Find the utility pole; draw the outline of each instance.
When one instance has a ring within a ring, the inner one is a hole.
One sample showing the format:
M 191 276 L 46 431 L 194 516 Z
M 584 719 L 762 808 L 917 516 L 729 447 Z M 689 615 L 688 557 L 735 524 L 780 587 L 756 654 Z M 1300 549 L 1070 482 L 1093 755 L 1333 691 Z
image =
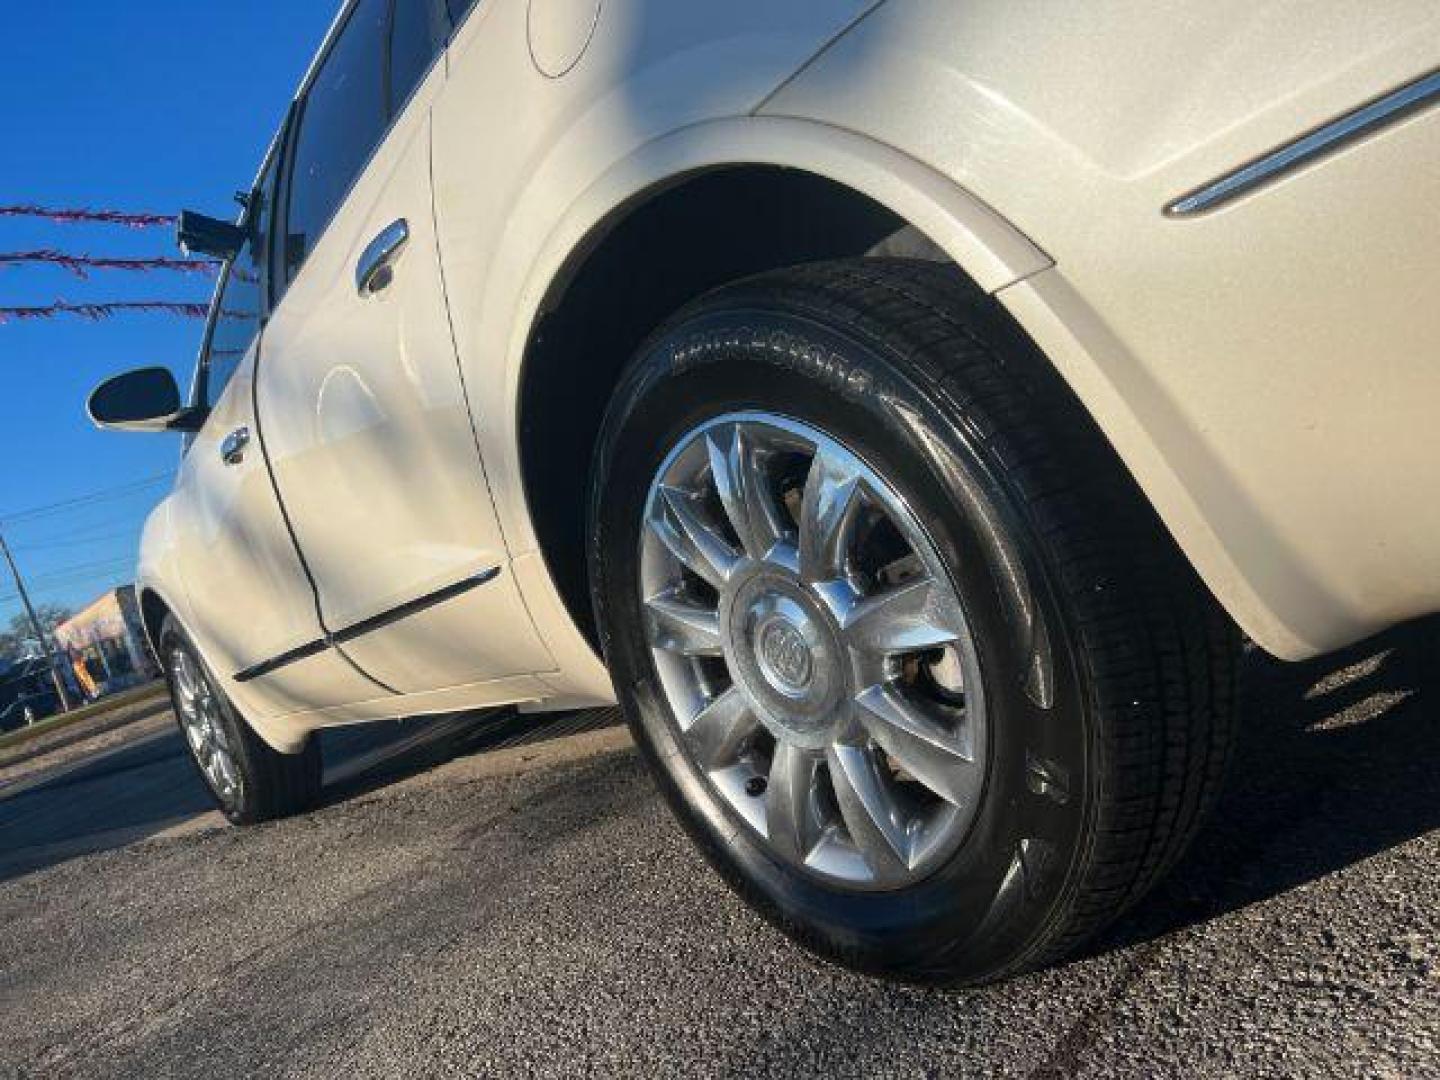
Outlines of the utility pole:
M 68 712 L 72 706 L 64 680 L 57 666 L 57 657 L 49 637 L 41 623 L 32 604 L 13 556 L 2 532 L 0 532 L 0 548 L 12 574 L 18 594 L 26 611 L 33 630 L 45 655 L 63 711 Z

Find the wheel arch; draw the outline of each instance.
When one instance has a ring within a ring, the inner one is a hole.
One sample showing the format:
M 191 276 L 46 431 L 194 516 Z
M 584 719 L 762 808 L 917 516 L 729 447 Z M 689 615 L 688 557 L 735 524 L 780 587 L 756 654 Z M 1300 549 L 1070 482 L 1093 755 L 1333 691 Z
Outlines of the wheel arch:
M 165 618 L 172 613 L 172 608 L 154 587 L 142 584 L 138 589 L 138 597 L 142 626 L 151 649 L 158 662 L 160 654 L 160 636 Z
M 750 117 L 696 125 L 647 145 L 590 187 L 556 227 L 525 292 L 530 297 L 512 368 L 515 478 L 524 513 L 511 515 L 512 542 L 519 551 L 539 550 L 564 608 L 593 650 L 595 643 L 584 555 L 584 509 L 595 437 L 619 373 L 642 340 L 683 304 L 728 281 L 793 264 L 875 253 L 912 255 L 947 263 L 975 290 L 989 294 L 1052 265 L 1047 255 L 990 208 L 929 168 L 877 141 L 816 122 Z

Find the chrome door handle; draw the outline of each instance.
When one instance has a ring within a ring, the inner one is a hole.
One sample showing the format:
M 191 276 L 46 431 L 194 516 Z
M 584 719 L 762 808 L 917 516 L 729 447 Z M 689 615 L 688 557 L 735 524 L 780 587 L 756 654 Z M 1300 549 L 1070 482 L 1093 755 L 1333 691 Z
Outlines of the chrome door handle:
M 356 269 L 356 287 L 361 297 L 375 294 L 388 287 L 392 278 L 394 262 L 406 245 L 410 235 L 406 219 L 401 218 L 386 227 L 371 241 L 359 258 Z
M 244 451 L 250 440 L 250 432 L 248 427 L 242 426 L 229 433 L 221 443 L 221 458 L 225 465 L 236 465 L 242 463 L 244 456 Z

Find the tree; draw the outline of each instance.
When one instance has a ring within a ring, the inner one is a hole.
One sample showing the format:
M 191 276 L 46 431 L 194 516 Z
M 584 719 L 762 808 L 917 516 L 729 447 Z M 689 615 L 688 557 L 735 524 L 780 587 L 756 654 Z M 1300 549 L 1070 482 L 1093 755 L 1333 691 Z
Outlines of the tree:
M 0 658 L 15 657 L 23 653 L 25 642 L 34 640 L 34 632 L 28 616 L 23 610 L 11 616 L 7 629 L 0 631 Z M 47 634 L 52 634 L 56 627 L 70 618 L 74 612 L 62 605 L 42 603 L 36 606 L 36 616 Z

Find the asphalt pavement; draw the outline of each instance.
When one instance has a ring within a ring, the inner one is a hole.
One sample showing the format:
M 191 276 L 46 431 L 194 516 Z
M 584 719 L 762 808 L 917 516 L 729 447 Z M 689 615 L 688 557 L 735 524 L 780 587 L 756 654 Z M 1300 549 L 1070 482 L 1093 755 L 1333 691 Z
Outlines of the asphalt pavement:
M 1079 960 L 976 992 L 919 990 L 858 977 L 811 959 L 746 911 L 703 864 L 665 812 L 613 712 L 530 719 L 488 713 L 326 733 L 327 804 L 302 818 L 241 831 L 225 827 L 209 807 L 176 735 L 166 731 L 0 788 L 0 1075 L 31 1076 L 1185 1076 L 1440 1076 L 1440 629 L 1432 622 L 1389 635 L 1334 660 L 1294 666 L 1248 657 L 1243 742 L 1218 812 L 1176 872 Z

